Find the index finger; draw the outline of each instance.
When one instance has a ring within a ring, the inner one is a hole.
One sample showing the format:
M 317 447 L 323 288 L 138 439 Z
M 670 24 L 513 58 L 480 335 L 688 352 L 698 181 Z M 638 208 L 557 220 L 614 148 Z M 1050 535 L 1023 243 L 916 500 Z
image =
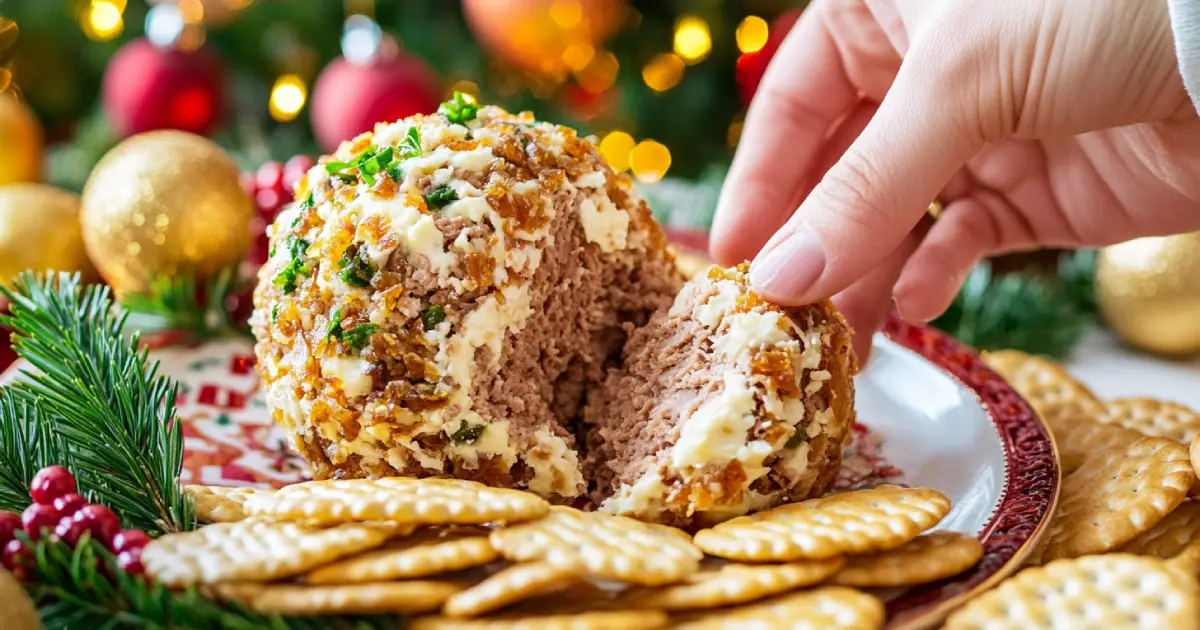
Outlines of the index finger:
M 838 47 L 823 15 L 832 2 L 816 1 L 802 14 L 771 62 L 748 112 L 736 155 L 723 187 L 711 234 L 710 253 L 720 264 L 731 265 L 752 258 L 796 208 L 797 200 L 793 198 L 800 182 L 812 168 L 819 152 L 835 123 L 858 102 L 858 93 L 848 76 Z

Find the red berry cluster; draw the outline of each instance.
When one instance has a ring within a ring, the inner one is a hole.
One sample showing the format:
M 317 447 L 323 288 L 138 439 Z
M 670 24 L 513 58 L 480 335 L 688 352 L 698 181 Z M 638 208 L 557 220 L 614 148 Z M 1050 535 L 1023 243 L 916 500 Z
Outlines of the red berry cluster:
M 119 517 L 106 506 L 88 503 L 78 492 L 74 476 L 63 466 L 49 466 L 37 472 L 30 484 L 30 494 L 34 502 L 19 515 L 0 510 L 0 544 L 3 548 L 2 565 L 21 579 L 28 579 L 32 552 L 14 535 L 17 530 L 22 530 L 31 541 L 39 541 L 44 535 L 53 540 L 60 540 L 74 547 L 86 531 L 95 540 L 117 555 L 118 566 L 124 571 L 140 575 L 143 571 L 141 560 L 142 550 L 151 538 L 141 530 L 120 530 Z
M 251 253 L 251 260 L 258 264 L 265 262 L 268 248 L 265 228 L 273 221 L 280 210 L 293 200 L 295 187 L 300 179 L 315 163 L 311 157 L 304 155 L 296 155 L 282 164 L 272 161 L 264 164 L 254 173 L 242 173 L 242 185 L 245 190 L 254 200 L 260 216 L 253 223 L 255 238 Z

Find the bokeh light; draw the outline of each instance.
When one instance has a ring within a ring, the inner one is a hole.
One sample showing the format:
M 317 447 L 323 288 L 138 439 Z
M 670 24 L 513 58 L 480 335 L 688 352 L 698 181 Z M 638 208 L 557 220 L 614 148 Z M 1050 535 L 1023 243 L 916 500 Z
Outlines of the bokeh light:
M 759 51 L 764 47 L 769 37 L 769 25 L 765 20 L 757 16 L 747 16 L 739 25 L 736 30 L 735 35 L 738 48 L 742 53 L 750 53 Z
M 595 50 L 593 46 L 586 42 L 575 42 L 568 45 L 563 51 L 562 58 L 563 63 L 571 70 L 577 72 L 588 66 L 595 56 Z
M 86 36 L 95 41 L 109 41 L 117 37 L 123 32 L 124 24 L 122 12 L 124 7 L 110 0 L 93 0 L 86 10 L 83 22 L 84 32 Z
M 685 62 L 693 64 L 702 61 L 711 52 L 711 36 L 708 24 L 702 19 L 696 16 L 689 15 L 681 17 L 677 22 L 674 37 L 674 50 Z
M 653 58 L 643 68 L 642 75 L 644 82 L 652 89 L 660 92 L 668 90 L 675 86 L 682 80 L 685 69 L 685 64 L 679 56 L 673 53 L 664 53 Z
M 629 166 L 633 173 L 642 182 L 655 182 L 661 179 L 669 169 L 671 162 L 671 154 L 667 147 L 662 144 L 652 140 L 644 140 L 635 146 L 629 155 Z
M 307 100 L 307 88 L 304 82 L 298 75 L 289 74 L 278 77 L 272 89 L 269 104 L 270 115 L 276 120 L 282 122 L 294 120 L 303 108 Z
M 598 94 L 607 90 L 615 83 L 619 70 L 619 62 L 616 56 L 610 51 L 600 51 L 588 65 L 576 74 L 576 79 L 581 87 L 591 93 Z
M 477 102 L 481 92 L 477 83 L 470 80 L 460 80 L 453 83 L 451 87 L 446 94 L 447 99 L 451 98 L 455 92 L 462 93 L 470 102 Z
M 562 30 L 571 29 L 580 24 L 583 15 L 582 8 L 577 0 L 557 0 L 550 5 L 549 12 L 550 17 Z
M 630 155 L 635 146 L 635 140 L 628 134 L 621 131 L 613 131 L 605 136 L 599 144 L 599 151 L 613 169 L 619 172 L 628 170 L 630 165 Z

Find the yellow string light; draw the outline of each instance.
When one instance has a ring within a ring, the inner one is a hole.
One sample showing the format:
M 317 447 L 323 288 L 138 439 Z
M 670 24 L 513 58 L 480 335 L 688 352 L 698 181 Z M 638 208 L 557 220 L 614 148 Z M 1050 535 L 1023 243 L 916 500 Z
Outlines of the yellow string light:
M 629 155 L 629 164 L 633 174 L 642 182 L 654 182 L 660 180 L 667 172 L 671 163 L 671 154 L 667 147 L 653 140 L 644 140 L 635 146 Z
M 598 147 L 601 154 L 612 168 L 621 173 L 630 167 L 630 155 L 635 146 L 635 140 L 628 134 L 621 131 L 614 131 L 604 137 Z
M 595 56 L 595 50 L 592 45 L 586 42 L 575 42 L 567 46 L 564 50 L 562 56 L 563 63 L 571 70 L 577 72 L 588 66 Z
M 675 86 L 682 80 L 685 69 L 685 64 L 679 56 L 673 53 L 663 53 L 650 60 L 643 68 L 642 75 L 644 82 L 652 89 L 660 92 L 668 90 Z
M 693 64 L 702 61 L 711 52 L 711 37 L 708 24 L 702 19 L 696 16 L 689 15 L 681 17 L 677 22 L 674 35 L 674 50 L 686 63 Z
M 295 119 L 303 108 L 307 100 L 307 88 L 303 80 L 298 75 L 290 74 L 278 77 L 272 89 L 269 102 L 269 110 L 272 118 L 280 122 L 287 122 Z
M 601 51 L 584 69 L 576 74 L 576 78 L 580 86 L 589 92 L 596 94 L 606 91 L 615 83 L 619 70 L 619 61 L 611 51 Z
M 744 18 L 737 28 L 735 34 L 738 49 L 743 53 L 752 53 L 761 50 L 769 39 L 769 24 L 763 19 L 754 15 Z
M 122 11 L 124 2 L 119 4 L 111 0 L 93 0 L 85 11 L 83 22 L 83 29 L 86 36 L 95 41 L 109 41 L 120 35 L 124 27 Z
M 204 6 L 200 0 L 178 0 L 177 6 L 185 23 L 190 24 L 201 24 L 204 20 Z

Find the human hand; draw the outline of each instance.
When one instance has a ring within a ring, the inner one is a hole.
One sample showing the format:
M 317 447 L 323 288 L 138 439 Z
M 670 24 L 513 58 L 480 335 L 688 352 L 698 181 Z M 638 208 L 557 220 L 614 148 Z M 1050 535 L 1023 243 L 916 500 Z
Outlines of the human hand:
M 815 0 L 800 18 L 773 59 L 747 115 L 739 148 L 721 195 L 710 244 L 713 257 L 726 266 L 753 258 L 751 280 L 760 293 L 783 304 L 800 304 L 831 296 L 858 331 L 854 345 L 863 359 L 894 295 L 899 314 L 912 321 L 929 321 L 946 309 L 972 266 L 984 256 L 1048 246 L 1099 246 L 1134 238 L 1200 229 L 1200 123 L 1179 76 L 1166 0 L 1013 0 Z M 922 218 L 935 197 L 946 205 L 941 219 L 931 224 Z

